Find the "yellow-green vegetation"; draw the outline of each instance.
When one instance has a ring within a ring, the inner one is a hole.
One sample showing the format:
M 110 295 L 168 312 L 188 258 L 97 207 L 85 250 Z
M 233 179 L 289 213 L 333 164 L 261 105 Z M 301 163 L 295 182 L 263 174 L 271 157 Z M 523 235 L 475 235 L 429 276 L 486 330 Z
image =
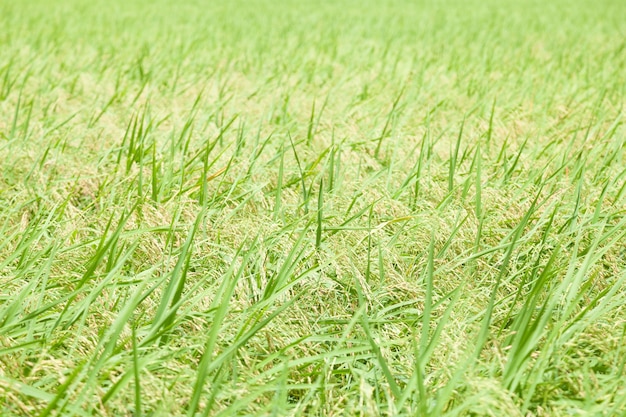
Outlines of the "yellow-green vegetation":
M 498 1 L 321 0 L 169 1 L 0 0 L 0 415 L 5 416 L 275 415 L 348 416 L 553 416 L 626 415 L 626 132 L 623 109 L 626 92 L 626 3 L 614 0 Z

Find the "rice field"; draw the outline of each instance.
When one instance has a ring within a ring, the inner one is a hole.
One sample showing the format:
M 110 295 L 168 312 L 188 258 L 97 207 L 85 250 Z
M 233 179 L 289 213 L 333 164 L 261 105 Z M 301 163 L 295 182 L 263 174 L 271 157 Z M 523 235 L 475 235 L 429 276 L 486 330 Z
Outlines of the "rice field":
M 467 0 L 257 0 L 220 2 L 215 0 L 0 0 L 0 416 L 626 416 L 626 29 L 626 3 L 616 0 Z

